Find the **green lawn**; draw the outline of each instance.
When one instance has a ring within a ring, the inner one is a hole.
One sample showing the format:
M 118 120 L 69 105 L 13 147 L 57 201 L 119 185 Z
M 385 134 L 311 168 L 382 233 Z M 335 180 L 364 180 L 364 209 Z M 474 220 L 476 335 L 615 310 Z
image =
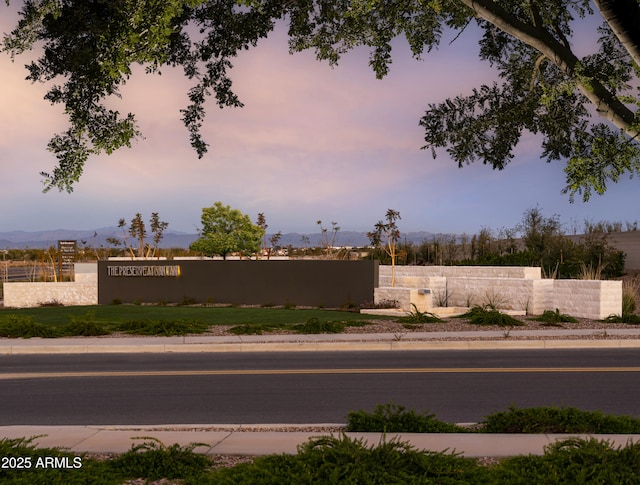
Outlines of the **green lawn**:
M 66 325 L 73 319 L 79 319 L 91 313 L 91 320 L 98 324 L 115 325 L 130 321 L 149 320 L 159 321 L 196 320 L 207 325 L 275 324 L 301 324 L 314 317 L 322 322 L 329 321 L 359 321 L 375 319 L 374 315 L 366 315 L 354 312 L 313 309 L 251 308 L 221 307 L 169 306 L 130 305 L 96 305 L 98 306 L 58 307 L 48 307 L 17 309 L 6 308 L 0 309 L 0 320 L 9 315 L 18 315 L 26 317 L 32 317 L 34 321 L 45 325 L 56 326 Z

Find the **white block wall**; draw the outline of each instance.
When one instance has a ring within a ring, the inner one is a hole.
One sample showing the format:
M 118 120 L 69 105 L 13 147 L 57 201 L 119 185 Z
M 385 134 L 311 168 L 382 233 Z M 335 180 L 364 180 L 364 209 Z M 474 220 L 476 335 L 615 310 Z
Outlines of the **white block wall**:
M 622 315 L 622 281 L 576 280 L 554 280 L 553 304 L 550 310 L 559 309 L 561 313 L 565 313 L 578 318 L 603 319 L 613 314 Z
M 541 267 L 485 266 L 395 266 L 395 272 L 396 278 L 405 276 L 420 277 L 431 277 L 435 276 L 446 277 L 474 277 L 479 278 L 484 277 L 507 278 L 534 279 L 541 279 Z M 391 277 L 391 265 L 383 265 L 379 266 L 379 277 Z
M 502 278 L 468 278 L 456 277 L 454 278 L 447 278 L 448 306 L 459 306 L 464 307 L 478 305 L 493 304 L 501 310 L 510 310 L 525 311 L 531 315 L 540 315 L 553 304 L 553 290 L 554 280 Z
M 396 275 L 395 282 L 395 287 L 399 287 L 421 289 L 431 289 L 435 299 L 441 294 L 445 295 L 446 283 L 447 279 L 443 277 L 406 276 L 402 275 L 400 276 Z M 391 275 L 387 276 L 379 276 L 379 287 L 391 287 Z
M 495 267 L 415 266 L 398 266 L 396 270 L 396 287 L 403 287 L 431 289 L 433 304 L 437 306 L 446 298 L 448 307 L 493 303 L 500 309 L 524 311 L 533 315 L 540 315 L 546 310 L 558 310 L 578 318 L 603 319 L 613 314 L 622 314 L 622 285 L 620 281 L 607 281 L 563 280 L 541 279 L 541 268 L 523 267 Z M 380 287 L 391 286 L 391 266 L 379 266 L 379 283 Z
M 432 311 L 433 306 L 431 293 L 425 294 L 416 289 L 409 288 L 389 287 L 374 288 L 374 302 L 379 303 L 393 301 L 397 302 L 397 308 L 409 312 L 414 310 L 412 303 L 416 306 L 417 310 L 421 312 L 427 312 Z
M 75 273 L 74 278 L 75 282 L 78 283 L 95 283 L 97 286 L 97 273 Z
M 46 303 L 57 302 L 66 306 L 87 305 L 97 305 L 98 301 L 97 278 L 95 282 L 79 283 L 81 282 L 54 282 L 40 283 L 20 282 L 4 283 L 4 307 L 20 308 L 36 307 Z

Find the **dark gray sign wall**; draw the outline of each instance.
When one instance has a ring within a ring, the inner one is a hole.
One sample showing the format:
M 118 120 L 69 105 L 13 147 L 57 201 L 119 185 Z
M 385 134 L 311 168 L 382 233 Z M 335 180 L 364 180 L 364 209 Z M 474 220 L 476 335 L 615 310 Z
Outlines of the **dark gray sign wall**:
M 126 303 L 135 301 L 152 303 L 163 302 L 179 302 L 191 298 L 197 302 L 266 305 L 287 305 L 338 307 L 346 304 L 359 305 L 373 301 L 374 288 L 378 286 L 378 261 L 319 261 L 299 260 L 277 261 L 174 261 L 100 261 L 98 265 L 98 304 L 110 304 L 117 300 Z

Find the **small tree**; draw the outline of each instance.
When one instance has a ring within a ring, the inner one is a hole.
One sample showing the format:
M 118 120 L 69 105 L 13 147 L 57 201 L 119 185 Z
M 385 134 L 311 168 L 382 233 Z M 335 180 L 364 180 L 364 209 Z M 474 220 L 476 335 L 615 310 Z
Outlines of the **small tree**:
M 257 217 L 257 219 L 256 224 L 262 229 L 264 234 L 262 238 L 262 248 L 261 252 L 263 253 L 267 252 L 266 241 L 265 234 L 266 236 L 266 230 L 268 227 L 264 213 L 259 213 Z M 268 252 L 268 256 L 270 255 Z
M 250 218 L 237 209 L 233 209 L 229 206 L 225 206 L 220 202 L 216 202 L 212 207 L 202 209 L 201 221 L 203 226 L 200 232 L 200 237 L 190 245 L 190 249 L 209 257 L 219 255 L 226 259 L 227 255 L 237 252 L 244 253 L 256 253 L 260 250 L 264 233 L 264 229 L 258 225 L 252 223 Z
M 322 225 L 322 221 L 318 220 L 316 225 L 320 226 L 321 234 L 321 239 L 320 243 L 327 259 L 331 259 L 333 256 L 333 252 L 336 242 L 338 233 L 340 230 L 340 228 L 335 221 L 331 221 L 331 231 L 330 231 Z
M 395 266 L 397 254 L 397 244 L 400 238 L 400 233 L 395 222 L 401 218 L 399 212 L 388 208 L 385 217 L 385 221 L 380 220 L 375 226 L 374 231 L 366 233 L 372 245 L 376 247 L 382 247 L 386 253 L 391 257 L 392 275 L 391 287 L 395 286 Z
M 269 259 L 273 250 L 278 248 L 282 235 L 281 231 L 278 231 L 278 232 L 274 234 L 269 238 L 270 246 L 268 249 L 268 259 Z
M 147 242 L 147 231 L 145 223 L 141 214 L 137 213 L 130 223 L 128 230 L 126 221 L 123 217 L 119 220 L 118 227 L 122 229 L 123 235 L 122 240 L 112 237 L 107 239 L 108 242 L 116 246 L 125 245 L 132 259 L 136 258 L 136 252 L 129 240 L 130 237 L 136 241 L 137 249 L 137 256 L 146 259 L 155 256 L 159 244 L 163 237 L 164 232 L 168 226 L 168 223 L 160 220 L 157 211 L 151 214 L 150 225 L 153 236 L 153 246 Z

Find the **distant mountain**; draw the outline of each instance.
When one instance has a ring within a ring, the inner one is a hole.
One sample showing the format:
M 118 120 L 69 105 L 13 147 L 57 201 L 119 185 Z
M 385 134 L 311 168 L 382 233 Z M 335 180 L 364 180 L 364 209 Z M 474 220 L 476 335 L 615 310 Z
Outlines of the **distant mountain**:
M 51 247 L 56 247 L 59 240 L 76 240 L 79 246 L 102 247 L 112 246 L 107 241 L 108 237 L 122 239 L 122 229 L 115 227 L 106 227 L 92 230 L 59 230 L 28 232 L 22 231 L 0 232 L 0 249 L 22 249 L 26 248 L 45 249 Z M 166 248 L 173 247 L 186 247 L 198 237 L 197 235 L 168 230 L 164 234 L 160 247 Z
M 51 247 L 56 247 L 59 240 L 76 240 L 79 246 L 102 247 L 112 246 L 107 242 L 107 238 L 122 238 L 122 230 L 116 227 L 105 227 L 91 230 L 67 230 L 63 229 L 46 231 L 29 232 L 23 231 L 0 232 L 0 249 L 22 249 L 26 248 L 45 249 Z M 290 245 L 294 247 L 322 247 L 323 234 L 319 233 L 304 234 L 298 233 L 286 233 L 281 236 L 279 245 L 285 247 Z M 192 234 L 176 231 L 167 230 L 164 235 L 159 247 L 166 248 L 187 248 L 192 242 L 198 238 L 198 234 Z M 368 246 L 370 242 L 365 232 L 347 231 L 338 231 L 335 240 L 335 246 Z M 400 234 L 402 241 L 417 243 L 443 235 L 427 232 L 412 232 Z M 267 234 L 268 241 L 272 234 Z M 324 237 L 330 237 L 329 233 Z

